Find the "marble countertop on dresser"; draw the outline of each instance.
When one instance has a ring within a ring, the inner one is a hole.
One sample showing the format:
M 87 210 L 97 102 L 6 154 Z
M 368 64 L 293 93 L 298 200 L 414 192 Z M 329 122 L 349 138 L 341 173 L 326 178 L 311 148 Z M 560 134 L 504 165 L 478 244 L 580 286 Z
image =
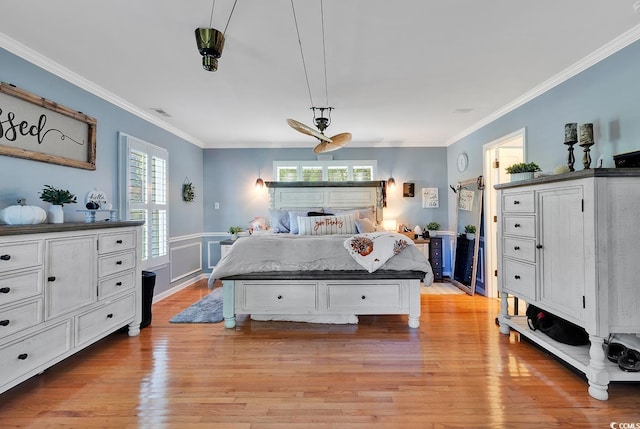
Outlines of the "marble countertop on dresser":
M 21 225 L 0 225 L 0 236 L 46 233 L 53 232 L 76 231 L 122 227 L 139 226 L 144 224 L 144 221 L 99 221 L 90 223 L 78 222 L 72 222 L 57 224 L 51 224 Z

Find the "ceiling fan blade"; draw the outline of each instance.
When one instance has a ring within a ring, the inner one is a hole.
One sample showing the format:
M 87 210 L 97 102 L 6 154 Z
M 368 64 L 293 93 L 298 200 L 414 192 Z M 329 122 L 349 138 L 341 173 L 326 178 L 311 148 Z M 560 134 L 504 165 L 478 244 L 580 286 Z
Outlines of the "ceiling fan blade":
M 315 137 L 322 141 L 327 142 L 331 142 L 330 138 L 308 126 L 300 122 L 293 119 L 286 119 L 289 126 L 301 133 Z
M 333 151 L 342 148 L 350 142 L 352 137 L 351 133 L 342 133 L 331 137 L 331 142 L 322 142 L 316 146 L 313 150 L 314 153 L 320 153 Z

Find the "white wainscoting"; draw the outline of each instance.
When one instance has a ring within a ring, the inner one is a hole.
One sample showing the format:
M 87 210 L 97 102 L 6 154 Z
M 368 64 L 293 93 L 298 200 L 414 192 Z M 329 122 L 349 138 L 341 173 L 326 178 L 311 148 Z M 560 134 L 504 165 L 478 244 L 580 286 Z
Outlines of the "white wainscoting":
M 175 246 L 171 242 L 170 255 L 170 282 L 172 283 L 190 275 L 201 272 L 202 270 L 202 241 Z M 194 238 L 190 236 L 187 240 L 191 240 Z

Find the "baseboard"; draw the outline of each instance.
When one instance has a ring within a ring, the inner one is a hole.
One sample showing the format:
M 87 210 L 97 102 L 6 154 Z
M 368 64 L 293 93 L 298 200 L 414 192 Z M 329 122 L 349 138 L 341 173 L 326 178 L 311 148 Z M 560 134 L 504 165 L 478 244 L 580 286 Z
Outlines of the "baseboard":
M 189 279 L 184 282 L 179 284 L 168 290 L 154 296 L 152 302 L 156 303 L 174 294 L 187 287 L 192 285 L 200 280 L 207 279 L 209 275 L 206 273 L 202 273 L 195 277 Z

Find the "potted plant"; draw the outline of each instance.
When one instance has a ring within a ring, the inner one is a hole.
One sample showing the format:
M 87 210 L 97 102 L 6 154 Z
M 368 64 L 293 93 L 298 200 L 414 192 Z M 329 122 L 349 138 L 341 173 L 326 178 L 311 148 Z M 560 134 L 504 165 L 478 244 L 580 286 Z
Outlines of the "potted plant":
M 476 227 L 473 225 L 467 225 L 465 226 L 465 230 L 466 238 L 469 240 L 473 240 L 475 239 Z
M 434 237 L 437 236 L 437 231 L 439 230 L 440 226 L 440 224 L 436 222 L 431 222 L 426 225 L 426 229 L 430 232 L 429 235 Z
M 232 240 L 236 240 L 238 237 L 238 233 L 239 233 L 243 231 L 243 228 L 239 226 L 231 226 L 229 229 L 229 233 L 231 234 L 231 238 Z
M 521 162 L 509 166 L 505 169 L 506 173 L 511 174 L 511 181 L 517 181 L 530 179 L 534 177 L 534 172 L 542 171 L 538 165 L 534 162 L 524 163 L 526 162 Z
M 63 223 L 64 219 L 64 215 L 62 207 L 67 204 L 77 203 L 76 196 L 70 192 L 70 191 L 56 188 L 50 185 L 45 185 L 40 195 L 40 199 L 53 205 L 48 208 L 49 223 Z

